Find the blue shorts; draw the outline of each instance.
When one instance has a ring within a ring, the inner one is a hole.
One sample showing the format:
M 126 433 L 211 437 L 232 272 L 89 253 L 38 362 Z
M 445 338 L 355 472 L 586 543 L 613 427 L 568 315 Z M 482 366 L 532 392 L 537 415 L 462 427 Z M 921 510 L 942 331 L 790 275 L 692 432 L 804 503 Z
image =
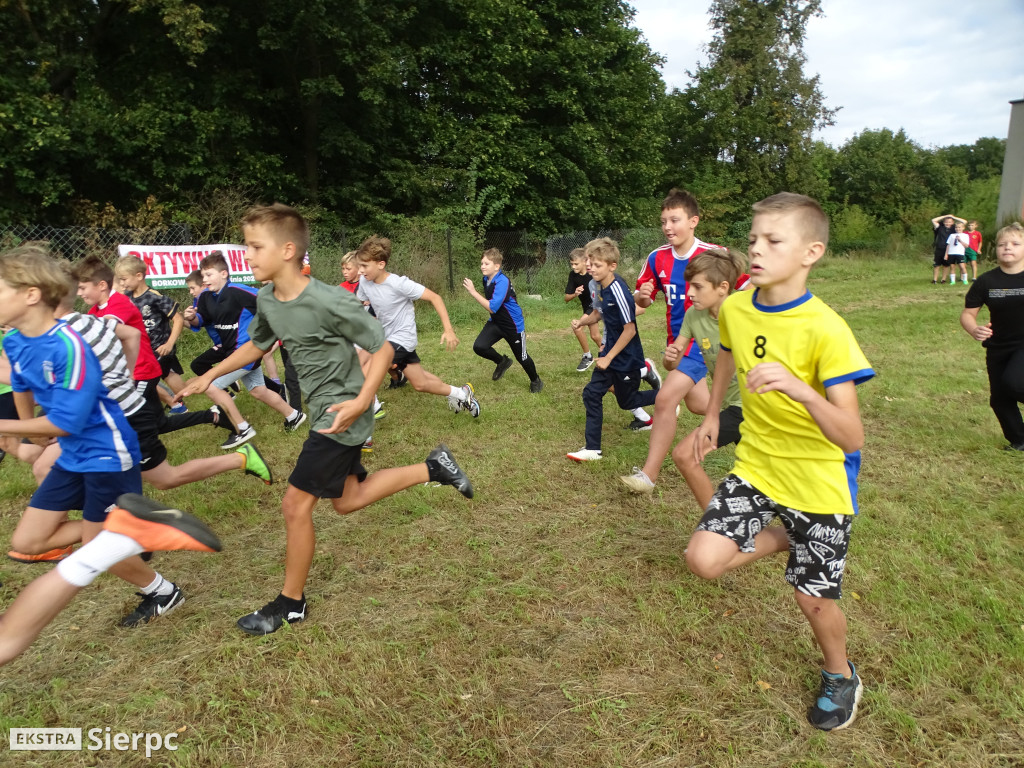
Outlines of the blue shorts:
M 83 520 L 100 523 L 106 520 L 109 509 L 123 493 L 142 493 L 141 471 L 138 465 L 122 472 L 99 472 L 81 473 L 71 472 L 54 465 L 30 500 L 28 506 L 43 510 L 60 512 L 79 509 L 83 511 Z
M 702 357 L 698 351 L 695 357 L 689 355 L 682 357 L 677 365 L 676 370 L 686 375 L 694 381 L 694 383 L 699 383 L 707 378 L 708 371 Z
M 265 379 L 260 364 L 250 369 L 243 368 L 223 375 L 213 381 L 212 385 L 217 388 L 223 390 L 235 382 L 241 381 L 242 385 L 249 391 L 260 386 L 265 386 Z

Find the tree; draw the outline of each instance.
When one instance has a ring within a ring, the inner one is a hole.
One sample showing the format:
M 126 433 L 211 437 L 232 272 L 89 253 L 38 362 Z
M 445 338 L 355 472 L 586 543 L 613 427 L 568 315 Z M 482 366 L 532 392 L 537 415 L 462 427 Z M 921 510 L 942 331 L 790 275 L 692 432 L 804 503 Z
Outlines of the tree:
M 821 175 L 816 172 L 811 152 L 813 130 L 832 124 L 836 110 L 826 108 L 817 77 L 805 77 L 803 45 L 807 20 L 821 13 L 821 0 L 714 0 L 709 11 L 715 36 L 708 46 L 709 62 L 690 75 L 695 80 L 686 90 L 673 92 L 670 119 L 674 131 L 669 155 L 670 173 L 676 178 L 697 180 L 696 191 L 705 197 L 715 186 L 739 190 L 737 208 L 784 189 L 814 195 L 820 192 Z

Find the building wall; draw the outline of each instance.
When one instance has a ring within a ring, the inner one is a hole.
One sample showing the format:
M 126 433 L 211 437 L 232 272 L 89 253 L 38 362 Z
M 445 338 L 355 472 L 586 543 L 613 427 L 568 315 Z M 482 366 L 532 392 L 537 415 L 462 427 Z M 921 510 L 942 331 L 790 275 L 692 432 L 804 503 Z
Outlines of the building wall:
M 1024 99 L 1010 102 L 1011 111 L 997 213 L 997 225 L 1002 226 L 1005 221 L 1024 219 Z

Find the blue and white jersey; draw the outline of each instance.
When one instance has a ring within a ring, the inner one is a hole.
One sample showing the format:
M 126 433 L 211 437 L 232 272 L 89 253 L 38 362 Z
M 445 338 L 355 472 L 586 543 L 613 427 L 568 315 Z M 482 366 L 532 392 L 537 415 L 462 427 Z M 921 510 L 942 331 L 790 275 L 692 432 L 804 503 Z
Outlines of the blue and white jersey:
M 509 335 L 520 334 L 525 331 L 525 323 L 521 307 L 517 303 L 515 292 L 507 276 L 500 269 L 490 280 L 484 275 L 483 280 L 484 295 L 489 304 L 489 309 L 492 314 L 490 320 Z
M 605 327 L 606 341 L 599 357 L 603 356 L 614 347 L 621 335 L 625 326 L 630 323 L 636 325 L 635 302 L 632 292 L 622 278 L 615 274 L 611 283 L 600 290 L 600 305 Z M 626 346 L 612 361 L 609 366 L 610 370 L 634 372 L 646 366 L 638 327 L 635 334 Z
M 31 392 L 37 404 L 43 408 L 49 421 L 68 434 L 58 438 L 62 453 L 55 465 L 75 473 L 126 471 L 140 462 L 141 456 L 136 435 L 129 425 L 119 404 L 111 398 L 102 383 L 102 372 L 97 357 L 79 335 L 62 321 L 58 321 L 50 330 L 38 337 L 26 337 L 16 330 L 8 333 L 3 340 L 3 348 L 11 364 L 11 387 L 16 392 Z

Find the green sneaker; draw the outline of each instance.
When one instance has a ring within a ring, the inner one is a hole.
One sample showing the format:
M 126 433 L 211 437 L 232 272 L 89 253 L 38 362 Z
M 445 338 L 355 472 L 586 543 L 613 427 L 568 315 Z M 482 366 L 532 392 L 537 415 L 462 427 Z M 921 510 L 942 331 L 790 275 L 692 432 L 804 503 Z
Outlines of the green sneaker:
M 252 475 L 258 478 L 268 485 L 273 484 L 273 477 L 269 467 L 256 447 L 250 443 L 246 443 L 239 448 L 236 452 L 242 455 L 245 461 L 243 467 L 246 474 Z

